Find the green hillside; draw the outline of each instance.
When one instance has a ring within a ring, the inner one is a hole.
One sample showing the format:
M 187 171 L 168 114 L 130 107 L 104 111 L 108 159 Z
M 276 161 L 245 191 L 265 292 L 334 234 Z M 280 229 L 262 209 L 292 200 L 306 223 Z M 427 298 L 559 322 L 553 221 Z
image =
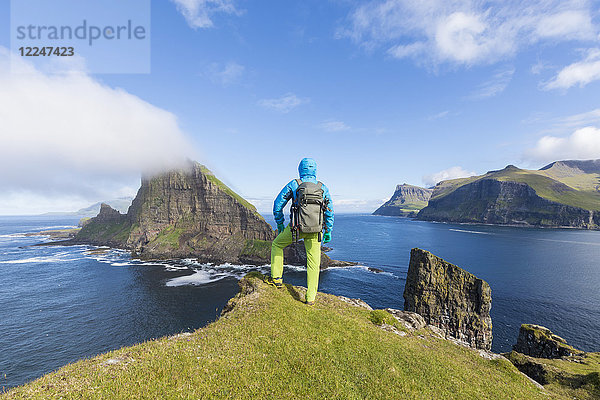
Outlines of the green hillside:
M 539 170 L 526 170 L 510 165 L 500 171 L 492 171 L 480 176 L 445 181 L 438 184 L 432 196 L 432 200 L 437 200 L 451 193 L 460 187 L 480 180 L 487 179 L 525 183 L 535 190 L 538 196 L 551 201 L 588 210 L 600 210 L 600 172 L 587 172 L 572 168 L 567 173 L 560 163 L 554 163 L 551 168 Z
M 504 358 L 491 360 L 483 357 L 478 352 L 435 337 L 427 330 L 408 332 L 383 310 L 373 311 L 344 302 L 341 298 L 319 293 L 315 307 L 308 307 L 300 301 L 303 289 L 290 286 L 278 290 L 263 283 L 261 274 L 253 273 L 241 281 L 242 292 L 225 307 L 232 310 L 215 322 L 193 333 L 158 339 L 77 362 L 3 395 L 2 399 L 42 399 L 53 398 L 76 399 L 199 399 L 203 398 L 260 399 L 266 398 L 287 399 L 401 399 L 547 399 L 549 395 L 538 388 Z M 392 325 L 404 336 L 393 332 Z

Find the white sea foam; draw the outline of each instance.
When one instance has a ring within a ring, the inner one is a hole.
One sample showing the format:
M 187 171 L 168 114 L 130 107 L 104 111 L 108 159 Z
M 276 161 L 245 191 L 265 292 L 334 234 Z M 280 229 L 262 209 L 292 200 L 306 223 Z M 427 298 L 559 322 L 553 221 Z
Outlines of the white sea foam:
M 207 271 L 202 270 L 198 270 L 191 275 L 184 276 L 171 279 L 172 280 L 167 281 L 166 286 L 172 287 L 188 285 L 201 285 L 217 281 L 225 278 L 228 274 L 220 274 L 214 275 Z
M 64 229 L 72 229 L 77 228 L 77 226 L 71 225 L 56 225 L 54 226 L 43 226 L 29 229 L 30 232 L 34 232 L 44 230 Z
M 450 231 L 468 233 L 475 234 L 479 234 L 490 235 L 494 233 L 486 232 L 474 231 L 470 230 L 456 229 L 449 229 Z
M 12 234 L 4 234 L 0 235 L 0 238 L 15 238 L 26 237 L 24 233 L 14 233 Z
M 58 256 L 47 256 L 45 257 L 33 257 L 21 259 L 0 261 L 0 264 L 17 264 L 38 263 L 52 263 L 69 262 L 78 260 L 81 258 L 65 258 Z

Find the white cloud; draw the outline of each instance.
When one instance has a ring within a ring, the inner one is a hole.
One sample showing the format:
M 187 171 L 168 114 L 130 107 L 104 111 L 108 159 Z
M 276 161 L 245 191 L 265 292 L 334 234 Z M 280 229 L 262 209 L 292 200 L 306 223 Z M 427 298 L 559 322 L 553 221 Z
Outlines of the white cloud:
M 170 0 L 176 4 L 178 10 L 185 18 L 190 27 L 195 28 L 209 28 L 214 26 L 212 18 L 216 14 L 231 14 L 238 15 L 241 13 L 236 7 L 233 0 Z
M 109 87 L 78 71 L 60 75 L 48 75 L 36 70 L 16 55 L 12 61 L 12 74 L 10 70 L 10 55 L 7 49 L 0 47 L 0 149 L 0 205 L 19 194 L 25 199 L 38 197 L 79 199 L 85 203 L 113 198 L 138 182 L 140 172 L 151 172 L 177 165 L 183 157 L 190 156 L 191 146 L 179 127 L 175 115 L 152 105 L 121 89 Z M 23 213 L 34 204 L 22 203 Z
M 554 89 L 567 89 L 578 84 L 581 88 L 593 81 L 600 80 L 600 49 L 596 48 L 589 50 L 587 56 L 582 60 L 569 65 L 564 68 L 551 80 L 543 85 L 542 87 L 547 90 Z
M 450 111 L 448 110 L 446 110 L 433 115 L 432 115 L 427 118 L 429 120 L 436 120 L 445 118 L 449 116 L 450 115 Z
M 245 67 L 241 65 L 234 62 L 229 62 L 223 65 L 218 63 L 214 63 L 210 64 L 206 70 L 206 74 L 213 82 L 226 86 L 239 82 L 245 71 Z
M 541 162 L 547 162 L 570 159 L 600 159 L 600 129 L 595 127 L 590 126 L 584 128 L 578 129 L 569 136 L 565 137 L 549 136 L 545 136 L 538 140 L 534 148 L 525 152 L 525 159 Z
M 447 180 L 467 177 L 476 175 L 476 172 L 470 172 L 459 166 L 455 166 L 432 174 L 423 176 L 422 180 L 427 187 L 433 186 L 442 181 Z
M 534 0 L 530 1 L 506 0 L 477 1 L 467 0 L 372 0 L 359 6 L 350 14 L 348 26 L 339 30 L 337 37 L 347 37 L 369 50 L 384 47 L 391 56 L 399 58 L 411 58 L 419 64 L 423 63 L 436 65 L 445 62 L 460 65 L 468 65 L 492 63 L 513 55 L 521 49 L 541 41 L 594 40 L 599 32 L 592 22 L 593 2 L 585 0 Z
M 482 99 L 492 97 L 497 95 L 504 91 L 512 79 L 515 69 L 511 67 L 507 69 L 496 72 L 490 80 L 481 84 L 469 97 L 472 99 Z
M 293 109 L 301 105 L 309 102 L 309 98 L 300 98 L 292 93 L 288 93 L 279 98 L 265 99 L 259 100 L 258 104 L 264 108 L 274 110 L 283 113 L 288 113 Z
M 596 123 L 600 122 L 600 108 L 599 108 L 586 112 L 573 115 L 565 117 L 558 119 L 557 124 L 567 127 L 579 127 L 583 125 L 588 125 L 592 123 Z
M 323 130 L 329 132 L 334 132 L 345 131 L 350 129 L 350 127 L 343 122 L 341 121 L 332 120 L 330 121 L 326 121 L 320 124 L 319 127 Z

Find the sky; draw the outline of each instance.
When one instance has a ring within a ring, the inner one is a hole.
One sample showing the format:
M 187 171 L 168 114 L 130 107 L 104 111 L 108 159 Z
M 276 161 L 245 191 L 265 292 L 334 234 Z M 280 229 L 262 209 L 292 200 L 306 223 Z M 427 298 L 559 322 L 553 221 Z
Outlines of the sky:
M 85 56 L 67 73 L 40 68 L 11 51 L 11 12 L 8 0 L 0 4 L 0 198 L 0 215 L 20 215 L 75 210 L 98 201 L 136 195 L 141 172 L 162 170 L 187 157 L 205 164 L 222 180 L 264 212 L 270 212 L 274 198 L 284 185 L 297 176 L 297 165 L 304 156 L 317 160 L 319 179 L 328 185 L 337 212 L 371 212 L 391 196 L 398 183 L 430 186 L 442 180 L 484 173 L 511 164 L 535 170 L 555 160 L 600 158 L 600 4 L 594 1 L 534 0 L 530 1 L 404 0 L 353 1 L 349 0 L 255 1 L 243 0 L 152 0 L 151 4 L 149 73 L 95 73 L 85 68 Z

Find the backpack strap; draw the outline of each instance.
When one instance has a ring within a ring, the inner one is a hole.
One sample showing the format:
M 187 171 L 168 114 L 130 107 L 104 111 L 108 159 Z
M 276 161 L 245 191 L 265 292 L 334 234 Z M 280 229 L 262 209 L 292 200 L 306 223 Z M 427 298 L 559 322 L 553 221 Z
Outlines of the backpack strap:
M 293 191 L 292 192 L 292 200 L 295 202 L 297 199 L 297 189 Z M 297 178 L 295 180 L 299 187 L 303 182 L 301 181 L 302 180 Z

